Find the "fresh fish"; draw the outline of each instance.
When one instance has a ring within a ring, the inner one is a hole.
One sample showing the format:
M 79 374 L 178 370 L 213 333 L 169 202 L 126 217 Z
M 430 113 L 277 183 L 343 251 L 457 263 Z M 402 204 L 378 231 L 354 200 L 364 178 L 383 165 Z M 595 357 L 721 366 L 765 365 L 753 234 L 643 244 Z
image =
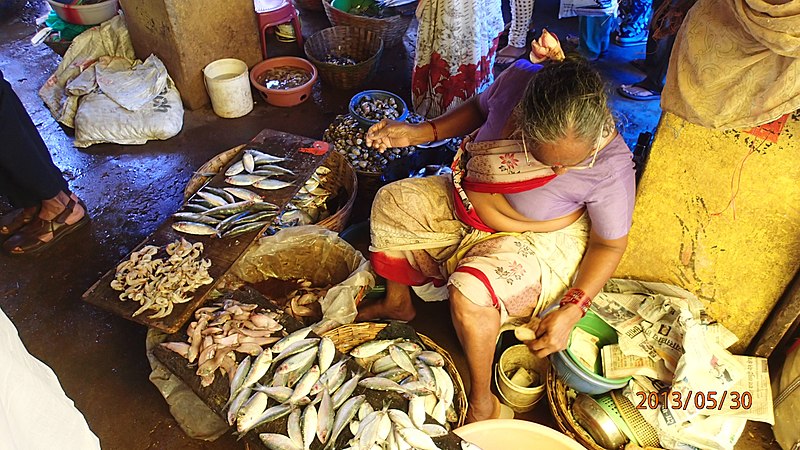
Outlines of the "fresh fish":
M 424 397 L 412 397 L 409 401 L 408 411 L 408 415 L 412 423 L 418 428 L 420 427 L 425 423 L 426 417 L 425 401 Z
M 292 343 L 288 346 L 275 357 L 274 360 L 276 363 L 288 357 L 298 353 L 302 352 L 311 348 L 317 345 L 320 340 L 319 338 L 304 338 L 306 339 L 301 339 Z
M 239 213 L 249 209 L 255 202 L 243 201 L 212 208 L 204 212 L 205 215 L 215 215 L 217 214 L 226 216 Z
M 335 356 L 336 350 L 334 342 L 328 337 L 323 337 L 319 343 L 318 360 L 318 364 L 320 369 L 320 373 L 324 373 L 330 368 L 332 363 Z
M 233 377 L 231 378 L 230 387 L 229 398 L 223 408 L 226 408 L 235 398 L 242 386 L 250 370 L 251 364 L 251 359 L 248 355 L 239 363 Z
M 346 381 L 334 394 L 332 398 L 334 407 L 334 409 L 338 409 L 352 394 L 357 386 L 361 378 L 361 374 L 354 374 L 353 377 Z
M 429 396 L 420 397 L 424 399 L 424 409 L 426 414 L 433 417 L 434 410 L 439 401 L 436 395 L 429 395 Z
M 272 220 L 277 214 L 273 211 L 262 211 L 247 215 L 239 219 L 234 222 L 235 225 L 241 225 L 254 222 L 260 222 Z
M 236 421 L 236 419 L 238 412 L 244 404 L 251 396 L 251 389 L 242 389 L 235 397 L 230 403 L 227 414 L 227 421 L 229 425 L 233 425 Z
M 290 357 L 285 361 L 280 364 L 276 370 L 276 373 L 289 373 L 305 365 L 309 360 L 313 362 L 316 358 L 318 348 L 312 345 L 312 347 Z
M 332 400 L 326 386 L 322 392 L 322 398 L 318 412 L 318 421 L 316 433 L 319 440 L 322 444 L 326 444 L 330 436 L 333 426 L 335 418 L 334 416 L 335 410 L 334 411 Z
M 225 199 L 217 195 L 201 190 L 197 192 L 197 195 L 201 197 L 214 206 L 221 206 L 229 204 Z
M 343 359 L 329 368 L 325 373 L 321 375 L 320 379 L 316 385 L 311 390 L 310 395 L 314 395 L 322 391 L 323 387 L 327 387 L 329 391 L 334 391 L 345 381 L 347 374 L 346 360 Z
M 302 418 L 302 432 L 303 446 L 304 450 L 309 450 L 317 430 L 317 424 L 318 420 L 316 408 L 312 403 L 305 408 Z
M 250 397 L 250 398 L 240 409 L 237 413 L 236 418 L 237 431 L 241 434 L 243 434 L 254 426 L 258 419 L 266 410 L 269 398 L 264 392 L 257 392 Z
M 446 411 L 447 407 L 444 400 L 440 399 L 434 408 L 432 416 L 438 423 L 443 425 L 447 422 L 446 417 Z
M 365 358 L 376 355 L 381 352 L 387 349 L 391 345 L 398 341 L 396 340 L 373 340 L 360 345 L 351 350 L 350 355 L 357 358 Z
M 287 436 L 275 433 L 260 433 L 259 437 L 265 446 L 271 450 L 300 450 L 304 447 L 296 445 L 298 444 Z
M 261 201 L 259 202 L 255 202 L 250 209 L 255 212 L 260 211 L 266 211 L 277 212 L 279 206 L 269 202 Z
M 413 447 L 420 450 L 439 450 L 439 448 L 434 442 L 430 436 L 416 428 L 401 428 L 399 432 L 403 439 L 409 443 Z
M 302 377 L 294 388 L 294 392 L 290 398 L 289 403 L 295 404 L 302 398 L 309 394 L 310 391 L 314 384 L 318 381 L 320 374 L 319 366 L 313 365 Z
M 335 443 L 339 435 L 353 418 L 357 413 L 359 407 L 365 400 L 365 395 L 361 395 L 350 398 L 346 401 L 337 412 L 334 421 L 332 430 L 326 448 L 331 448 Z
M 242 200 L 258 202 L 263 200 L 262 196 L 254 192 L 244 188 L 230 187 L 226 187 L 222 189 L 233 196 Z
M 227 203 L 232 203 L 237 202 L 233 195 L 220 188 L 210 186 L 206 186 L 202 189 L 204 190 L 221 197 L 221 198 L 225 199 Z
M 414 342 L 408 341 L 402 341 L 396 344 L 408 354 L 416 356 L 416 354 L 420 353 L 423 349 L 420 345 Z
M 429 366 L 439 367 L 443 367 L 445 363 L 444 357 L 440 354 L 436 352 L 432 351 L 421 351 L 417 356 L 417 358 Z
M 409 376 L 409 372 L 402 368 L 398 367 L 393 368 L 376 374 L 376 377 L 386 378 L 393 381 L 398 382 L 398 383 Z
M 396 450 L 412 450 L 411 445 L 401 436 L 399 432 L 400 428 L 395 427 L 393 434 L 394 434 L 395 440 Z
M 412 361 L 406 352 L 399 347 L 395 345 L 391 345 L 389 348 L 389 352 L 392 359 L 396 362 L 398 366 L 410 373 L 416 377 L 417 373 Z
M 172 215 L 176 220 L 183 221 L 199 223 L 215 226 L 220 223 L 220 220 L 212 217 L 195 212 L 177 212 Z M 203 209 L 204 212 L 207 209 Z
M 280 162 L 286 161 L 286 159 L 281 157 L 277 157 L 273 155 L 266 153 L 258 151 L 258 150 L 249 149 L 245 151 L 252 155 L 256 163 L 263 163 L 272 164 Z
M 272 386 L 275 387 L 285 387 L 287 386 L 288 378 L 289 374 L 287 373 L 277 373 L 277 372 L 273 374 Z
M 245 433 L 252 429 L 257 427 L 261 425 L 281 418 L 289 414 L 291 410 L 291 405 L 281 404 L 269 408 L 259 417 L 255 421 L 251 426 L 243 431 L 239 431 L 240 435 Z
M 259 189 L 270 190 L 275 190 L 282 189 L 288 187 L 292 185 L 292 183 L 278 180 L 268 179 L 264 179 L 252 183 L 252 186 Z
M 377 433 L 376 421 L 379 419 L 379 411 L 374 411 L 362 420 L 359 421 L 359 425 L 354 435 L 353 441 L 355 441 L 353 447 L 369 449 L 373 443 L 368 441 L 374 440 Z
M 288 436 L 295 445 L 299 448 L 303 448 L 303 441 L 301 421 L 301 408 L 295 408 L 290 412 L 287 422 L 287 432 Z
M 242 161 L 240 160 L 233 164 L 225 171 L 225 176 L 229 177 L 240 174 L 244 171 L 244 167 Z
M 399 367 L 396 362 L 392 359 L 391 355 L 387 355 L 373 362 L 370 372 L 377 373 L 385 372 L 389 370 L 394 368 Z
M 360 381 L 358 384 L 368 389 L 384 391 L 392 391 L 404 394 L 408 392 L 401 386 L 397 383 L 388 379 L 379 377 L 371 377 Z
M 272 353 L 268 350 L 263 350 L 254 360 L 248 373 L 241 386 L 248 387 L 252 386 L 255 384 L 265 375 L 271 366 L 272 360 Z
M 218 234 L 221 234 L 233 226 L 236 221 L 247 216 L 250 212 L 245 211 L 240 213 L 232 215 L 217 223 L 216 228 L 218 230 Z
M 374 410 L 370 403 L 366 402 L 365 402 L 359 407 L 358 414 L 358 419 L 360 420 L 364 420 L 367 416 L 373 412 L 374 412 Z
M 389 417 L 394 424 L 399 428 L 414 427 L 414 424 L 406 412 L 398 409 L 389 409 L 387 412 Z M 424 415 L 424 409 L 423 412 Z
M 392 430 L 392 423 L 385 409 L 384 410 L 374 412 L 364 421 L 368 423 L 359 430 L 360 435 L 358 448 L 370 448 L 380 442 L 385 442 Z
M 435 386 L 435 379 L 434 375 L 429 366 L 420 360 L 415 361 L 415 367 L 417 370 L 418 380 L 426 384 L 431 386 Z
M 448 434 L 448 431 L 443 426 L 436 424 L 424 424 L 418 428 L 428 435 L 432 437 L 440 437 Z
M 354 435 L 354 441 L 359 435 L 359 430 L 361 426 L 362 422 L 362 421 L 353 419 L 349 424 L 349 428 L 350 432 Z
M 216 228 L 209 225 L 200 223 L 192 222 L 175 222 L 172 224 L 172 228 L 179 232 L 195 235 L 207 236 L 216 234 Z
M 246 172 L 251 173 L 255 170 L 255 163 L 253 155 L 249 153 L 245 153 L 242 157 L 242 161 L 244 169 Z
M 187 212 L 196 213 L 202 213 L 210 209 L 206 206 L 201 205 L 192 203 L 187 203 L 181 208 Z
M 255 385 L 252 389 L 256 391 L 264 392 L 266 394 L 271 398 L 279 403 L 285 403 L 291 396 L 294 390 L 285 386 L 269 386 Z
M 470 442 L 463 440 L 460 442 L 460 446 L 462 450 L 482 450 L 481 448 L 474 444 Z
M 447 409 L 445 413 L 447 422 L 449 422 L 453 423 L 458 422 L 458 416 L 455 409 L 454 404 L 451 404 Z
M 437 397 L 445 403 L 444 407 L 445 411 L 453 402 L 454 390 L 453 382 L 449 375 L 443 367 L 431 367 L 436 383 Z
M 311 326 L 299 329 L 291 333 L 280 340 L 273 345 L 272 348 L 273 353 L 281 353 L 287 347 L 298 340 L 305 339 L 312 330 Z
M 264 164 L 266 165 L 259 165 L 258 168 L 259 171 L 264 171 L 273 172 L 278 175 L 295 175 L 294 171 L 275 165 Z
M 254 222 L 248 223 L 241 225 L 237 225 L 225 232 L 220 236 L 223 238 L 228 238 L 232 237 L 252 231 L 260 229 L 269 224 L 269 222 L 264 221 L 260 222 Z
M 411 381 L 407 382 L 401 383 L 401 385 L 409 394 L 417 396 L 424 396 L 433 394 L 434 390 L 431 386 L 424 383 L 420 381 Z
M 231 176 L 225 179 L 225 182 L 231 185 L 238 186 L 250 186 L 259 181 L 263 181 L 267 178 L 265 176 L 261 176 L 249 174 L 241 174 L 237 175 Z

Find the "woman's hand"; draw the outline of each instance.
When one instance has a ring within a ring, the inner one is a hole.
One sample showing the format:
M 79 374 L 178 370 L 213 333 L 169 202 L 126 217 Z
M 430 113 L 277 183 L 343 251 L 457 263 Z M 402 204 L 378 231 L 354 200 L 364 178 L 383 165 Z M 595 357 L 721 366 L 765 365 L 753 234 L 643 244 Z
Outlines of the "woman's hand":
M 539 358 L 543 358 L 553 353 L 566 349 L 571 331 L 575 325 L 583 315 L 581 310 L 577 305 L 569 304 L 561 307 L 548 314 L 542 319 L 536 331 L 537 338 L 526 343 L 530 350 Z
M 426 132 L 430 130 L 430 126 L 426 124 L 422 124 L 416 125 L 398 121 L 385 119 L 374 125 L 367 131 L 366 138 L 366 143 L 368 147 L 377 148 L 381 153 L 388 148 L 405 147 L 428 141 Z
M 545 29 L 543 29 L 540 38 L 531 42 L 531 47 L 530 58 L 533 63 L 540 63 L 546 60 L 563 61 L 565 56 L 558 38 L 555 34 L 549 32 Z

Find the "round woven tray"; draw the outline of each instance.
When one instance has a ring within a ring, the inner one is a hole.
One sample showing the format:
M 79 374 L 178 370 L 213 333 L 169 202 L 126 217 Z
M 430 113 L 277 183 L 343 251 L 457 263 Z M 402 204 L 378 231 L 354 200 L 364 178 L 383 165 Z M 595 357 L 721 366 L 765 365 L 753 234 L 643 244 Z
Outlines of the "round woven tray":
M 324 333 L 324 336 L 329 337 L 334 343 L 338 351 L 346 353 L 362 343 L 373 340 L 378 333 L 386 327 L 386 323 L 363 322 L 344 325 Z M 429 349 L 437 352 L 442 355 L 445 361 L 444 367 L 453 381 L 455 390 L 454 397 L 454 405 L 459 419 L 454 429 L 462 426 L 466 418 L 468 402 L 463 382 L 449 353 L 425 335 L 417 333 L 423 344 Z
M 348 163 L 344 157 L 336 152 L 329 152 L 329 155 L 321 165 L 331 169 L 326 182 L 322 187 L 335 195 L 344 187 L 347 197 L 347 202 L 332 215 L 316 223 L 316 225 L 321 226 L 336 232 L 341 232 L 347 227 L 358 191 L 358 180 L 354 170 Z M 184 201 L 190 197 L 232 160 L 233 160 L 246 145 L 240 145 L 219 154 L 212 158 L 200 167 L 193 175 L 184 189 Z
M 355 15 L 337 9 L 332 6 L 330 0 L 322 0 L 323 6 L 331 24 L 335 26 L 341 25 L 348 26 L 352 26 L 371 31 L 383 39 L 385 48 L 392 47 L 402 42 L 403 37 L 414 16 L 412 15 L 398 15 L 381 18 L 377 18 Z
M 353 89 L 359 87 L 375 75 L 383 52 L 383 41 L 379 35 L 366 29 L 349 26 L 334 26 L 320 31 L 311 36 L 304 44 L 305 52 L 308 58 L 317 68 L 320 78 L 325 82 L 339 89 Z M 345 56 L 353 59 L 359 63 L 352 65 L 340 65 L 324 62 L 327 56 Z

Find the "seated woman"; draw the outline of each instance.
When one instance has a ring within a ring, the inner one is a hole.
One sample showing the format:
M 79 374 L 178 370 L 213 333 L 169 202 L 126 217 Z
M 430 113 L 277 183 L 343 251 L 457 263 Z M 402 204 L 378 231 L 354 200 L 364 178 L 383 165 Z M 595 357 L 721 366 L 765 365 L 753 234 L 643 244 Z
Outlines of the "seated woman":
M 386 120 L 370 128 L 366 143 L 379 148 L 407 146 L 472 133 L 455 158 L 453 175 L 406 179 L 385 186 L 376 194 L 371 215 L 371 261 L 376 272 L 387 279 L 387 297 L 381 301 L 362 306 L 358 319 L 391 318 L 410 321 L 415 315 L 408 287 L 426 285 L 447 286 L 454 326 L 466 353 L 471 383 L 467 420 L 471 422 L 498 417 L 501 405 L 490 391 L 494 348 L 502 324 L 529 324 L 538 337 L 527 345 L 540 358 L 566 348 L 568 335 L 617 266 L 626 247 L 634 202 L 634 171 L 631 152 L 615 129 L 606 101 L 604 82 L 585 60 L 571 59 L 540 65 L 521 60 L 503 73 L 489 90 L 435 120 L 414 125 Z M 562 54 L 556 39 L 549 49 L 535 44 L 531 58 Z M 536 324 L 534 317 L 553 303 L 561 305 Z

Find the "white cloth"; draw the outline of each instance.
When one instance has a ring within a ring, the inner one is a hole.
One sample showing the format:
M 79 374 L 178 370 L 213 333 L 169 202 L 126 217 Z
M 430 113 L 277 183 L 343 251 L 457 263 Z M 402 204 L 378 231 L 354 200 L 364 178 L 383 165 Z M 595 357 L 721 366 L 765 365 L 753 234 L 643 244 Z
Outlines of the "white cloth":
M 100 449 L 99 440 L 90 429 L 85 419 L 66 395 L 53 371 L 27 351 L 19 337 L 16 329 L 4 312 L 0 309 L 0 450 L 85 450 Z

